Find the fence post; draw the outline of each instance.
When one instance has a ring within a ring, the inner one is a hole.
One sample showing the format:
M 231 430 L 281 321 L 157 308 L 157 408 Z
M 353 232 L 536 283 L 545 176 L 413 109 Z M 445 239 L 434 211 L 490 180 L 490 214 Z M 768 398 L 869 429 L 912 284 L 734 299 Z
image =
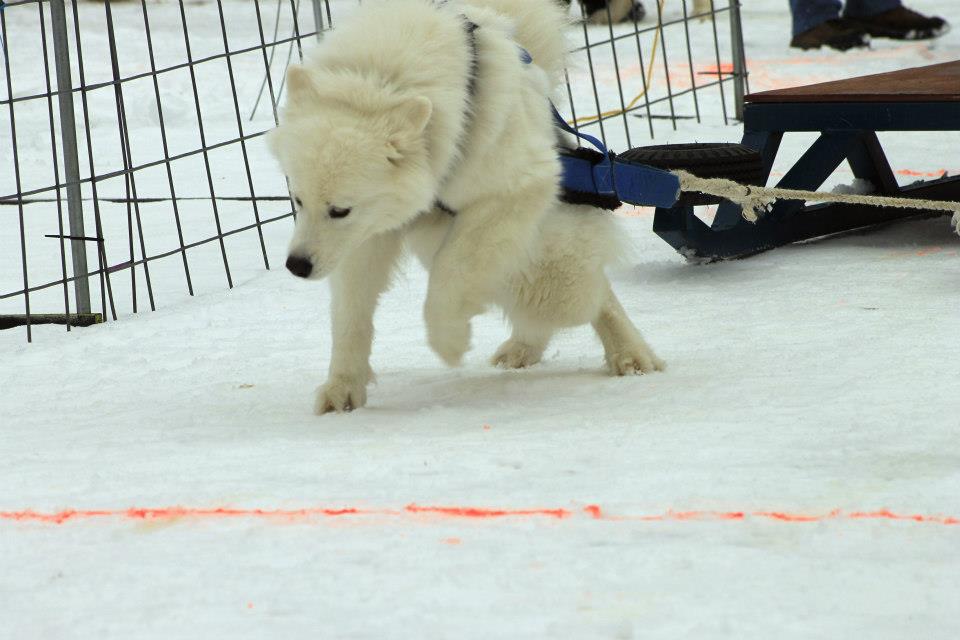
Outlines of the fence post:
M 731 49 L 733 61 L 735 106 L 735 117 L 739 120 L 743 121 L 744 98 L 746 86 L 747 68 L 745 57 L 742 26 L 739 0 L 729 0 L 731 36 Z
M 50 0 L 52 29 L 54 47 L 61 134 L 61 144 L 65 173 L 74 283 L 76 313 L 90 313 L 91 309 L 83 214 L 80 185 L 80 179 L 69 46 L 64 0 Z
M 322 7 L 322 0 L 312 0 L 312 4 L 317 35 L 317 39 L 319 40 L 323 38 L 324 22 Z

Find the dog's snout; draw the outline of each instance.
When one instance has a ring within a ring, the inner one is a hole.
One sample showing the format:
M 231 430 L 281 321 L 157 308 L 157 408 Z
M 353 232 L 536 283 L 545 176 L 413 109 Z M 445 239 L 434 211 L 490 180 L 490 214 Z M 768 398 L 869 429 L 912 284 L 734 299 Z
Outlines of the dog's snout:
M 309 259 L 292 255 L 288 257 L 285 265 L 288 270 L 294 275 L 301 278 L 307 278 L 311 273 L 313 269 L 313 264 Z

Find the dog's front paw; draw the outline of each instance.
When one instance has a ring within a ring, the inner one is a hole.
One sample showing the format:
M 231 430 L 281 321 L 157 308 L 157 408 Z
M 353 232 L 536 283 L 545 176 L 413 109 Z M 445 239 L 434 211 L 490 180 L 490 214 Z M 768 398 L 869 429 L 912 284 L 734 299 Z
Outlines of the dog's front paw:
M 449 366 L 458 366 L 461 362 L 464 355 L 470 348 L 471 330 L 468 314 L 457 313 L 446 307 L 438 304 L 428 296 L 425 312 L 428 342 L 432 350 Z
M 646 345 L 637 345 L 612 354 L 608 354 L 606 359 L 611 374 L 616 376 L 635 375 L 650 373 L 656 371 L 663 371 L 666 367 L 666 363 L 655 355 L 653 351 Z
M 957 233 L 960 234 L 960 212 L 958 212 L 953 215 L 952 219 L 952 223 Z
M 464 354 L 470 349 L 471 329 L 469 321 L 465 320 L 457 321 L 439 321 L 435 323 L 428 323 L 428 343 L 433 350 L 448 366 L 455 367 L 460 365 Z
M 348 412 L 362 407 L 366 404 L 367 394 L 366 388 L 367 384 L 365 380 L 344 376 L 333 376 L 322 386 L 317 391 L 316 400 L 314 410 L 317 415 L 321 415 L 332 412 Z

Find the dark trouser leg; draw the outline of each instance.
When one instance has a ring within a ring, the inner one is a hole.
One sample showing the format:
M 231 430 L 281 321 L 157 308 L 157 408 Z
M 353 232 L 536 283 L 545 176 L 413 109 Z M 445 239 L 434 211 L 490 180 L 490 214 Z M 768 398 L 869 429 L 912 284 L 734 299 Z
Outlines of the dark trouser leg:
M 840 0 L 789 0 L 793 23 L 793 35 L 795 36 L 810 30 L 822 23 L 839 17 L 842 6 Z

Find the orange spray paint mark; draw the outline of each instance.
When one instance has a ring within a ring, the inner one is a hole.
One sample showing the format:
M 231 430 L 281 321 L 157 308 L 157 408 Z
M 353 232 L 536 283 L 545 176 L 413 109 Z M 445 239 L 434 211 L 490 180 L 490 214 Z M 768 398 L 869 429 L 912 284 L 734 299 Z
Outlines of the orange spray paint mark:
M 698 511 L 676 512 L 671 511 L 665 514 L 664 520 L 678 520 L 682 521 L 693 520 L 743 520 L 747 516 L 742 512 L 726 512 Z
M 412 518 L 445 518 L 486 520 L 531 518 L 565 520 L 576 518 L 617 522 L 700 522 L 766 520 L 784 523 L 813 523 L 831 521 L 857 522 L 867 520 L 883 520 L 952 526 L 960 525 L 960 517 L 939 515 L 897 513 L 887 509 L 844 512 L 838 509 L 821 514 L 794 513 L 783 511 L 711 511 L 707 510 L 677 511 L 649 514 L 610 514 L 596 504 L 587 505 L 576 511 L 560 508 L 536 508 L 520 509 L 488 508 L 468 506 L 426 506 L 410 504 L 400 509 L 319 508 L 286 509 L 236 508 L 191 508 L 179 506 L 160 508 L 134 508 L 110 510 L 83 510 L 69 509 L 56 512 L 41 512 L 32 510 L 12 511 L 0 511 L 0 521 L 15 522 L 32 522 L 57 525 L 84 520 L 121 520 L 148 521 L 198 519 L 208 520 L 223 519 L 251 519 L 300 521 L 321 518 L 367 517 Z M 460 544 L 460 538 L 448 538 L 443 541 L 448 544 Z
M 734 68 L 732 63 L 721 63 L 719 68 L 715 65 L 705 67 L 696 72 L 699 74 L 713 75 L 726 74 L 730 74 L 734 73 Z
M 444 543 L 450 545 L 460 545 L 462 541 L 461 540 L 460 538 L 454 537 L 450 537 L 452 538 L 447 538 L 443 540 Z
M 515 517 L 542 516 L 561 519 L 570 516 L 571 512 L 564 509 L 527 509 L 515 510 L 468 507 L 438 506 L 422 506 L 414 504 L 405 506 L 405 511 L 414 514 L 430 514 L 461 518 L 492 518 Z
M 865 519 L 884 519 L 902 521 L 911 521 L 921 523 L 931 523 L 947 525 L 956 525 L 960 524 L 960 518 L 948 516 L 933 516 L 918 514 L 898 514 L 884 509 L 871 512 L 853 512 L 847 515 L 848 518 L 856 520 Z
M 786 522 L 815 522 L 837 516 L 840 512 L 835 510 L 824 516 L 796 514 L 777 512 L 756 512 L 752 514 L 755 517 L 766 518 Z
M 484 424 L 482 427 L 483 430 L 487 431 L 491 430 L 492 426 L 488 424 Z
M 947 169 L 940 169 L 936 171 L 919 171 L 908 169 L 900 169 L 895 171 L 895 174 L 912 177 L 929 177 L 938 178 L 943 177 L 949 173 Z
M 259 518 L 300 519 L 315 516 L 325 516 L 329 517 L 373 513 L 352 508 L 340 509 L 313 508 L 290 510 L 270 509 L 204 508 L 189 508 L 177 506 L 161 508 L 132 508 L 120 510 L 79 510 L 69 509 L 57 512 L 46 513 L 29 510 L 14 512 L 0 512 L 0 520 L 8 520 L 26 522 L 31 521 L 58 524 L 73 520 L 84 520 L 102 518 L 138 520 L 171 520 L 187 518 L 219 519 L 228 518 Z

